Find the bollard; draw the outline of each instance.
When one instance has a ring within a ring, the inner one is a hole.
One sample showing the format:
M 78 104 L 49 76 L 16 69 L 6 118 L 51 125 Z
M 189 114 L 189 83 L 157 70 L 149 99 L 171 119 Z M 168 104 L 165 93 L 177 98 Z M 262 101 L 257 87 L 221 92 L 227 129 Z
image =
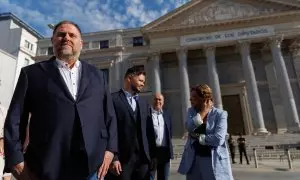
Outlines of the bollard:
M 257 155 L 256 150 L 257 149 L 253 148 L 253 154 L 254 158 L 255 168 L 258 168 Z
M 287 149 L 286 150 L 288 161 L 289 169 L 293 169 L 292 164 L 291 158 L 290 151 L 291 150 Z

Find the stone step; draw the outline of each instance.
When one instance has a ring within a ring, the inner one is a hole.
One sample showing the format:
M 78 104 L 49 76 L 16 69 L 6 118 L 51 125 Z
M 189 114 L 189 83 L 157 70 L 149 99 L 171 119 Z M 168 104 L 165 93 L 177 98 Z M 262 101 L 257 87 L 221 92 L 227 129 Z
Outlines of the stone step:
M 290 145 L 294 146 L 298 145 L 300 148 L 300 134 L 284 134 L 282 135 L 277 135 L 257 136 L 245 136 L 247 144 L 247 146 L 255 147 L 259 147 L 262 146 L 262 147 L 267 146 L 271 146 L 271 145 L 275 146 L 275 145 L 284 147 L 285 146 L 290 146 Z M 184 146 L 186 140 L 182 139 L 173 139 L 172 141 L 175 149 L 176 148 L 179 147 Z M 233 139 L 235 140 L 239 137 L 237 136 L 233 136 Z
M 263 159 L 276 159 L 285 157 L 286 154 L 285 149 L 288 148 L 290 149 L 291 157 L 294 159 L 300 159 L 300 134 L 284 134 L 280 135 L 274 134 L 275 135 L 257 136 L 243 136 L 246 138 L 247 146 L 247 152 L 251 159 L 253 152 L 253 148 L 255 148 L 257 153 L 258 158 Z M 172 141 L 173 143 L 174 149 L 174 155 L 177 159 L 181 157 L 184 147 L 186 140 L 182 139 L 173 139 Z M 236 140 L 239 136 L 234 136 L 232 137 Z M 238 154 L 238 150 L 236 147 L 236 157 Z

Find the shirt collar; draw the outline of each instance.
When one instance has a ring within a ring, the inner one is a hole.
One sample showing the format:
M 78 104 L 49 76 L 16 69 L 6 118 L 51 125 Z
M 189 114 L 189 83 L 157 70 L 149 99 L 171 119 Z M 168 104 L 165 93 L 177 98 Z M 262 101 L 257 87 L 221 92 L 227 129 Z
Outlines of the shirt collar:
M 123 89 L 122 90 L 127 98 L 132 98 L 137 99 L 139 97 L 138 94 L 133 95 L 129 92 Z
M 163 112 L 162 108 L 160 111 L 155 110 L 152 106 L 151 108 L 152 112 L 156 114 L 162 114 Z
M 68 64 L 65 62 L 57 58 L 56 57 L 56 61 L 58 65 L 58 67 L 60 67 L 70 69 Z M 81 64 L 82 63 L 78 60 L 77 59 L 74 65 L 75 68 L 79 68 L 79 67 Z

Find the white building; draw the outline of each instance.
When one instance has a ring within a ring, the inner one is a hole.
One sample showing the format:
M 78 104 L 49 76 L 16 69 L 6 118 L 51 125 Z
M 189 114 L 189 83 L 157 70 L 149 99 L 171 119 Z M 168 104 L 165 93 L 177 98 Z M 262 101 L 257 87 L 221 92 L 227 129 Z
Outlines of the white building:
M 193 0 L 141 28 L 90 33 L 84 34 L 83 38 L 85 42 L 84 49 L 80 59 L 89 62 L 106 71 L 109 76 L 109 83 L 112 91 L 119 89 L 122 85 L 123 76 L 127 68 L 133 65 L 144 65 L 147 71 L 147 86 L 142 94 L 150 99 L 152 94 L 156 92 L 162 92 L 166 98 L 165 104 L 173 116 L 173 135 L 180 137 L 184 131 L 184 122 L 186 111 L 189 106 L 190 87 L 197 84 L 206 83 L 213 88 L 215 106 L 226 109 L 229 115 L 228 122 L 228 133 L 235 134 L 241 132 L 245 134 L 256 134 L 295 132 L 300 132 L 299 114 L 300 110 L 300 2 L 295 0 Z M 39 50 L 37 61 L 46 60 L 52 56 L 51 39 L 44 39 L 38 42 Z
M 8 107 L 13 90 L 17 82 L 20 71 L 22 67 L 26 66 L 35 62 L 32 58 L 36 56 L 37 46 L 37 41 L 44 37 L 35 30 L 12 13 L 0 13 L 0 58 L 0 79 L 2 83 L 0 85 L 0 102 L 4 104 L 5 107 Z M 13 84 L 11 89 L 11 83 Z
M 14 88 L 15 74 L 17 62 L 17 57 L 14 56 L 0 49 L 0 104 L 3 106 L 7 108 L 9 106 L 12 96 Z

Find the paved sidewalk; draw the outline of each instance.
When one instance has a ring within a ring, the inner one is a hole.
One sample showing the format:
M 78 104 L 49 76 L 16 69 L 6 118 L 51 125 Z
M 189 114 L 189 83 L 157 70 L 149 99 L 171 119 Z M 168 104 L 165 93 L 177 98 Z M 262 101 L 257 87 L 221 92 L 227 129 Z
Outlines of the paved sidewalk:
M 278 161 L 274 161 L 267 160 L 269 161 L 259 161 L 259 167 L 255 168 L 253 160 L 250 164 L 251 165 L 241 164 L 233 164 L 232 167 L 233 174 L 234 178 L 234 180 L 287 180 L 299 180 L 300 178 L 300 160 L 294 161 L 293 164 L 293 168 L 294 169 L 290 170 L 289 169 L 287 161 L 282 162 Z M 169 180 L 185 180 L 185 176 L 183 176 L 178 173 L 177 172 L 178 164 L 173 164 L 172 167 L 170 176 Z
M 255 168 L 255 165 L 253 161 L 252 161 L 250 165 L 233 164 L 231 168 L 235 171 L 241 171 L 239 170 L 246 171 L 244 170 L 255 171 L 267 172 L 274 171 L 287 171 L 300 172 L 300 160 L 294 161 L 292 163 L 292 168 L 294 169 L 289 169 L 289 166 L 287 161 L 284 161 L 282 162 L 278 160 L 270 160 L 266 161 L 259 161 L 258 164 L 258 168 Z

